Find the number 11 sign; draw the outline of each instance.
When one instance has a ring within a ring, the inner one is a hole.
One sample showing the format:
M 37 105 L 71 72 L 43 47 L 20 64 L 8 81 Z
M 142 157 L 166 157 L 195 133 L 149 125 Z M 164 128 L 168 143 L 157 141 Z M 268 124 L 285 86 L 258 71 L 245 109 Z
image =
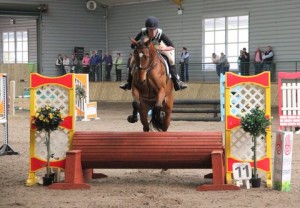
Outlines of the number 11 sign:
M 234 163 L 233 166 L 233 178 L 236 180 L 247 180 L 251 179 L 251 168 L 250 163 Z

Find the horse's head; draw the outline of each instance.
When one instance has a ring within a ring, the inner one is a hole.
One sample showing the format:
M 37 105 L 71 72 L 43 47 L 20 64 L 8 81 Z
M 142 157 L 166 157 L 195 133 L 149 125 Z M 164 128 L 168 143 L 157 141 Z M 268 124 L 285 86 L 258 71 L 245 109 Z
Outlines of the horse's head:
M 134 58 L 139 69 L 140 70 L 147 70 L 150 66 L 151 62 L 153 59 L 153 50 L 155 53 L 155 49 L 151 41 L 148 37 L 145 37 L 138 41 L 137 41 L 131 38 L 130 38 L 132 43 L 135 47 L 134 54 Z
M 138 41 L 137 41 L 131 38 L 130 38 L 132 43 L 135 47 L 134 53 L 135 64 L 137 69 L 138 75 L 138 80 L 140 83 L 144 83 L 145 79 L 146 81 L 147 71 L 151 69 L 151 66 L 153 61 L 154 55 L 156 52 L 152 42 L 151 41 L 148 37 L 145 37 Z

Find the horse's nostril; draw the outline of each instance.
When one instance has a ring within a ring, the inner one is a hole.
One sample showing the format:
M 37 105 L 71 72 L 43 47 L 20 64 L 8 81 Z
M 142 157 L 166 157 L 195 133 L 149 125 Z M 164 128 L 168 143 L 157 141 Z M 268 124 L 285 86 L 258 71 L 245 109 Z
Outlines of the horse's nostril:
M 145 82 L 146 80 L 145 79 L 138 82 L 140 82 L 140 84 L 146 83 Z

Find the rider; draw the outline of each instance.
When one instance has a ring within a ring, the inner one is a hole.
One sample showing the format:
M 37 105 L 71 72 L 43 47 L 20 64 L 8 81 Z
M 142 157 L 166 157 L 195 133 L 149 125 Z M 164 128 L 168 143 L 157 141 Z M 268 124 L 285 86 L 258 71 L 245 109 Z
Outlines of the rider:
M 138 33 L 135 39 L 136 41 L 140 40 L 143 36 L 145 36 L 149 37 L 156 47 L 163 55 L 167 56 L 170 63 L 171 67 L 170 73 L 174 84 L 174 87 L 175 91 L 182 90 L 188 87 L 187 86 L 184 82 L 183 82 L 179 80 L 179 76 L 176 72 L 175 65 L 175 49 L 173 44 L 171 40 L 165 35 L 159 27 L 158 29 L 158 19 L 152 16 L 147 18 L 145 22 L 145 27 L 147 28 L 142 28 L 142 32 Z M 120 88 L 125 90 L 130 89 L 131 89 L 132 78 L 132 74 L 130 73 L 129 72 L 127 83 L 122 84 L 121 83 Z M 131 48 L 134 49 L 135 45 L 131 44 Z

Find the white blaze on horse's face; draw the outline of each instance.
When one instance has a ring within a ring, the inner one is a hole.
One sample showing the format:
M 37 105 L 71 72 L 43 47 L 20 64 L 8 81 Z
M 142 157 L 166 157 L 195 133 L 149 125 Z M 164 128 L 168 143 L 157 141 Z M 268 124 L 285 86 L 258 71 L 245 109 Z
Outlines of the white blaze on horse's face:
M 140 60 L 142 58 L 144 54 L 143 53 L 139 53 Z M 140 68 L 142 68 L 141 61 L 140 62 Z

